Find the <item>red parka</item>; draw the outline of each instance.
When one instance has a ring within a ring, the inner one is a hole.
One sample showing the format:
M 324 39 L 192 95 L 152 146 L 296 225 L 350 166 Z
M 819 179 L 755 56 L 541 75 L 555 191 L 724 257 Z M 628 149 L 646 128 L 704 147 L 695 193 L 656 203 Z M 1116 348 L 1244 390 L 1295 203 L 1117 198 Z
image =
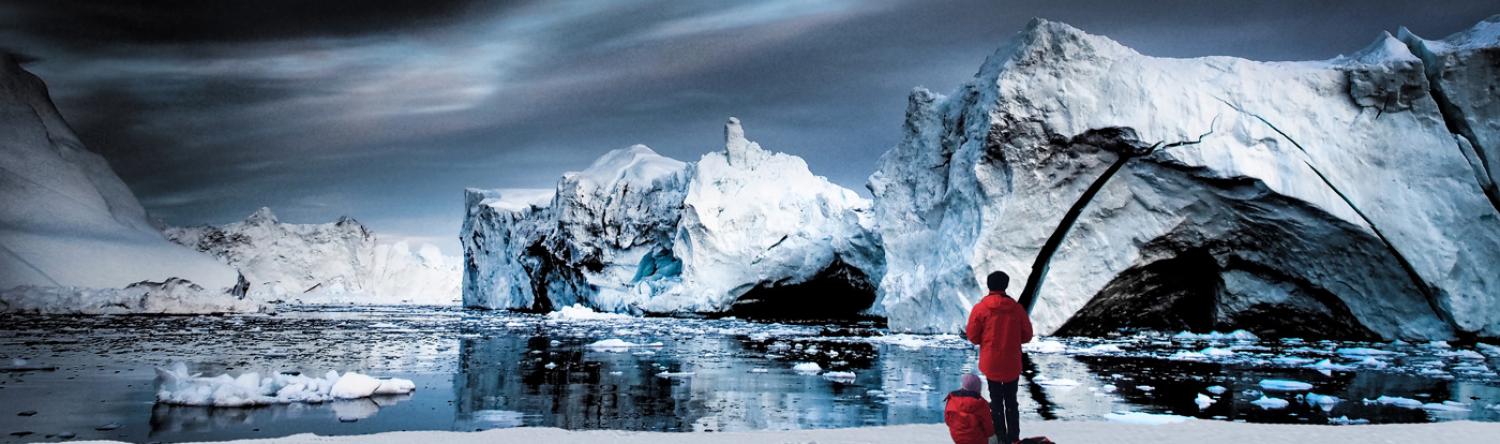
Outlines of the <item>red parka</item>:
M 1021 371 L 1021 345 L 1031 340 L 1033 336 L 1032 325 L 1024 308 L 1002 292 L 991 292 L 975 305 L 968 320 L 966 335 L 968 340 L 980 347 L 979 370 L 990 380 L 1001 382 L 1010 382 L 1018 379 Z
M 944 418 L 955 444 L 988 444 L 989 438 L 995 436 L 993 421 L 988 403 L 976 392 L 963 390 L 953 392 L 948 395 L 944 411 Z

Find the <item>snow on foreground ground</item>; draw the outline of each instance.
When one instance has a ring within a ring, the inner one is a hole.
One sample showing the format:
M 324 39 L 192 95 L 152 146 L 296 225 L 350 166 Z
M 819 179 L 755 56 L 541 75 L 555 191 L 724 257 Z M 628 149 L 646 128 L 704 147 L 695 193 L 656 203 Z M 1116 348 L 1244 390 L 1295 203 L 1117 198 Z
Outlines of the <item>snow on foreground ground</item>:
M 1446 443 L 1491 443 L 1500 433 L 1500 424 L 1471 422 L 1428 424 L 1376 425 L 1352 427 L 1233 423 L 1213 421 L 1193 421 L 1161 425 L 1141 425 L 1098 422 L 1049 421 L 1023 423 L 1023 436 L 1045 435 L 1059 443 L 1146 443 L 1154 444 L 1209 443 L 1223 444 L 1300 442 L 1333 443 L 1439 442 Z M 605 430 L 571 431 L 553 428 L 511 428 L 469 433 L 455 432 L 397 432 L 355 436 L 327 437 L 305 434 L 266 440 L 231 441 L 264 444 L 323 443 L 358 443 L 385 444 L 441 442 L 447 444 L 522 442 L 563 444 L 574 443 L 663 444 L 814 443 L 883 443 L 902 444 L 951 442 L 945 426 L 937 424 L 800 431 L 703 433 L 630 432 Z

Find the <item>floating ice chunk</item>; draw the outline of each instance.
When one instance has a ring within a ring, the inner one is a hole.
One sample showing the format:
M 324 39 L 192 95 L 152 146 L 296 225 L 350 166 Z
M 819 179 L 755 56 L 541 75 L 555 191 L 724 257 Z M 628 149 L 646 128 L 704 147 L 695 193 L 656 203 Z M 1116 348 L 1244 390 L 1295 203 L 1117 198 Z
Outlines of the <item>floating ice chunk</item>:
M 1234 350 L 1227 348 L 1208 347 L 1199 352 L 1206 357 L 1230 357 L 1237 354 Z
M 1078 351 L 1084 354 L 1098 354 L 1121 353 L 1124 351 L 1118 345 L 1112 344 L 1098 344 Z
M 1335 364 L 1329 359 L 1324 359 L 1312 365 L 1308 366 L 1308 368 L 1324 371 L 1348 371 L 1353 369 L 1354 367 L 1349 365 Z
M 769 370 L 765 368 L 753 368 L 748 372 L 753 373 L 769 373 Z
M 1336 351 L 1338 354 L 1355 357 L 1362 356 L 1392 356 L 1402 354 L 1398 352 L 1362 347 L 1350 347 L 1346 348 L 1340 348 Z
M 1299 381 L 1276 379 L 1264 379 L 1259 384 L 1262 389 L 1269 391 L 1305 391 L 1313 388 L 1312 384 Z
M 1372 356 L 1364 359 L 1359 362 L 1358 365 L 1375 369 L 1381 369 L 1386 368 L 1388 364 Z
M 1251 403 L 1260 407 L 1263 409 L 1272 410 L 1282 409 L 1288 406 L 1289 402 L 1283 399 L 1267 397 L 1262 394 L 1261 398 L 1251 402 Z
M 1369 419 L 1351 419 L 1346 416 L 1342 416 L 1337 418 L 1330 418 L 1327 422 L 1331 425 L 1360 425 L 1369 424 Z
M 830 381 L 843 384 L 851 384 L 856 380 L 856 375 L 854 372 L 844 371 L 831 371 L 822 374 L 823 378 Z
M 1135 388 L 1142 391 L 1150 392 L 1155 390 L 1155 387 L 1147 385 L 1137 385 Z
M 1106 393 L 1112 393 L 1116 391 L 1118 387 L 1112 384 L 1107 384 L 1103 386 L 1100 389 Z
M 545 367 L 544 368 L 551 370 L 556 368 L 559 366 L 554 362 L 549 362 L 543 366 Z
M 628 315 L 613 313 L 601 313 L 580 304 L 576 304 L 563 307 L 557 311 L 547 314 L 546 318 L 550 321 L 567 322 L 588 321 L 615 320 L 624 320 L 633 319 L 633 317 Z
M 615 353 L 625 352 L 636 347 L 661 347 L 665 345 L 660 342 L 645 344 L 633 343 L 617 338 L 610 338 L 589 344 L 588 348 L 599 351 L 605 351 Z
M 1484 354 L 1492 356 L 1500 356 L 1500 346 L 1483 343 L 1477 343 L 1476 346 L 1477 349 Z
M 1447 357 L 1456 357 L 1461 359 L 1482 360 L 1487 358 L 1483 355 L 1473 350 L 1461 349 L 1459 350 L 1447 351 L 1438 353 L 1438 356 Z
M 1420 407 L 1424 410 L 1442 412 L 1467 412 L 1471 410 L 1464 404 L 1452 401 L 1446 401 L 1442 403 L 1425 403 Z
M 1216 332 L 1212 332 L 1200 334 L 1185 331 L 1172 335 L 1172 339 L 1188 341 L 1194 340 L 1213 341 L 1226 341 L 1249 342 L 1259 341 L 1259 337 L 1245 330 L 1236 330 L 1228 333 Z
M 1448 349 L 1452 346 L 1445 341 L 1435 340 L 1437 341 L 1431 341 L 1426 345 L 1431 348 Z
M 904 333 L 902 334 L 892 334 L 881 336 L 874 336 L 867 338 L 867 342 L 894 345 L 906 349 L 917 349 L 931 347 L 969 347 L 968 341 L 956 335 L 947 334 L 943 335 L 917 335 Z
M 1227 388 L 1217 385 L 1216 385 L 1205 388 L 1207 389 L 1205 390 L 1214 395 L 1221 395 L 1227 391 Z
M 1107 420 L 1122 423 L 1142 425 L 1159 425 L 1185 422 L 1194 419 L 1190 417 L 1166 414 L 1156 414 L 1136 412 L 1117 412 L 1103 415 Z
M 802 362 L 793 366 L 792 371 L 803 374 L 819 374 L 822 370 L 821 366 L 814 362 Z
M 1309 393 L 1304 398 L 1305 402 L 1310 405 L 1317 406 L 1325 412 L 1331 411 L 1336 405 L 1342 401 L 1340 398 L 1334 396 L 1322 395 L 1315 393 Z
M 1370 404 L 1372 403 L 1377 404 L 1388 405 L 1411 409 L 1417 409 L 1422 408 L 1424 403 L 1420 401 L 1413 399 L 1401 397 L 1395 397 L 1382 395 L 1378 398 L 1373 400 L 1366 399 L 1363 403 Z
M 1039 339 L 1021 345 L 1024 351 L 1036 353 L 1062 353 L 1066 351 L 1066 347 L 1063 343 L 1051 340 L 1043 340 Z
M 1429 377 L 1440 379 L 1452 379 L 1454 378 L 1451 373 L 1438 368 L 1425 368 L 1420 371 L 1419 374 Z
M 1299 366 L 1314 362 L 1315 360 L 1310 358 L 1290 357 L 1276 357 L 1271 360 L 1272 362 L 1280 365 L 1293 366 Z
M 368 397 L 374 394 L 376 390 L 380 387 L 381 382 L 375 378 L 356 373 L 346 373 L 336 381 L 331 390 L 331 395 L 336 398 L 341 399 L 356 399 Z
M 677 372 L 663 371 L 656 374 L 655 376 L 659 378 L 665 379 L 680 378 L 686 378 L 694 376 L 696 372 Z
M 1196 395 L 1195 402 L 1200 410 L 1203 410 L 1213 405 L 1216 401 L 1216 400 L 1205 394 L 1200 393 Z
M 398 395 L 411 393 L 415 391 L 416 387 L 414 382 L 410 380 L 394 378 L 380 380 L 380 384 L 372 395 Z
M 184 364 L 178 362 L 169 369 L 157 369 L 158 392 L 156 400 L 165 404 L 224 407 L 240 407 L 301 402 L 318 403 L 341 399 L 354 399 L 380 395 L 408 394 L 416 390 L 413 381 L 402 379 L 379 379 L 352 372 L 341 375 L 330 370 L 321 378 L 297 374 L 279 373 L 263 378 L 256 373 L 247 373 L 234 377 L 227 375 L 205 377 L 189 374 Z

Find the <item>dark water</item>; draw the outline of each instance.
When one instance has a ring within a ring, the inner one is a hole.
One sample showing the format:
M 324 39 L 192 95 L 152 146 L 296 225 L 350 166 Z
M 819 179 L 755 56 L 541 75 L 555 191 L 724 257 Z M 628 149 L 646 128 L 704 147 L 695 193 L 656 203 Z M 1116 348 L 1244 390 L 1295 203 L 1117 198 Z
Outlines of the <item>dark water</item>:
M 955 337 L 888 336 L 868 325 L 823 326 L 760 324 L 731 320 L 651 319 L 557 322 L 538 316 L 428 308 L 304 308 L 268 315 L 205 317 L 0 317 L 0 422 L 0 442 L 23 442 L 71 439 L 113 439 L 136 442 L 210 440 L 281 436 L 298 433 L 357 434 L 399 430 L 467 430 L 522 426 L 673 431 L 704 431 L 820 428 L 940 422 L 942 398 L 976 359 L 975 350 Z M 1500 421 L 1500 381 L 1497 358 L 1434 345 L 1319 343 L 1137 336 L 1102 340 L 1068 340 L 1029 352 L 1020 402 L 1029 419 L 1099 420 L 1115 412 L 1146 412 L 1254 422 L 1420 422 L 1464 419 Z M 419 387 L 414 394 L 394 397 L 248 408 L 169 406 L 155 403 L 154 368 L 177 361 L 205 374 L 298 370 L 315 374 L 334 370 L 413 379 Z M 1258 383 L 1271 377 L 1312 383 L 1310 392 L 1267 392 Z M 611 350 L 588 346 L 608 337 L 661 346 Z M 1372 354 L 1376 361 L 1326 373 L 1306 367 L 1318 359 L 1352 365 Z M 1418 409 L 1362 401 L 1395 395 L 1431 405 Z M 1213 385 L 1226 390 L 1202 410 L 1194 399 Z M 1337 396 L 1342 402 L 1325 406 L 1304 402 L 1305 393 Z M 1270 410 L 1251 403 L 1264 396 L 1285 399 L 1289 406 Z M 795 372 L 794 365 L 814 361 L 824 373 Z M 1208 356 L 1193 353 L 1210 347 L 1234 352 Z

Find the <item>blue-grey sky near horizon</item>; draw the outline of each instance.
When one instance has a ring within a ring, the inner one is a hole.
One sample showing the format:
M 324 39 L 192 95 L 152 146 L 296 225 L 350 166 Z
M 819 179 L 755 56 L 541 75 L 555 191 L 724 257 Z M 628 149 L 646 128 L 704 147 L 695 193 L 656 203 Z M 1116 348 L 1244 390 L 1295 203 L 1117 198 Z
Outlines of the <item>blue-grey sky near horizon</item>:
M 915 85 L 946 93 L 970 78 L 986 57 L 1035 16 L 1062 21 L 1159 57 L 1226 55 L 1263 60 L 1323 59 L 1358 50 L 1381 33 L 1405 26 L 1428 38 L 1444 37 L 1500 11 L 1492 1 L 985 1 L 900 0 L 642 1 L 369 1 L 348 3 L 275 0 L 248 2 L 73 0 L 30 2 L 0 0 L 0 47 L 33 60 L 25 66 L 46 80 L 59 107 L 90 148 L 105 155 L 151 213 L 174 225 L 231 222 L 267 205 L 287 222 L 327 222 L 347 213 L 368 225 L 384 238 L 432 242 L 457 255 L 463 188 L 550 188 L 563 171 L 582 169 L 605 151 L 640 143 L 685 162 L 722 147 L 722 123 L 728 115 L 741 117 L 749 137 L 770 149 L 804 156 L 814 172 L 860 192 L 878 157 L 898 140 L 907 95 Z

